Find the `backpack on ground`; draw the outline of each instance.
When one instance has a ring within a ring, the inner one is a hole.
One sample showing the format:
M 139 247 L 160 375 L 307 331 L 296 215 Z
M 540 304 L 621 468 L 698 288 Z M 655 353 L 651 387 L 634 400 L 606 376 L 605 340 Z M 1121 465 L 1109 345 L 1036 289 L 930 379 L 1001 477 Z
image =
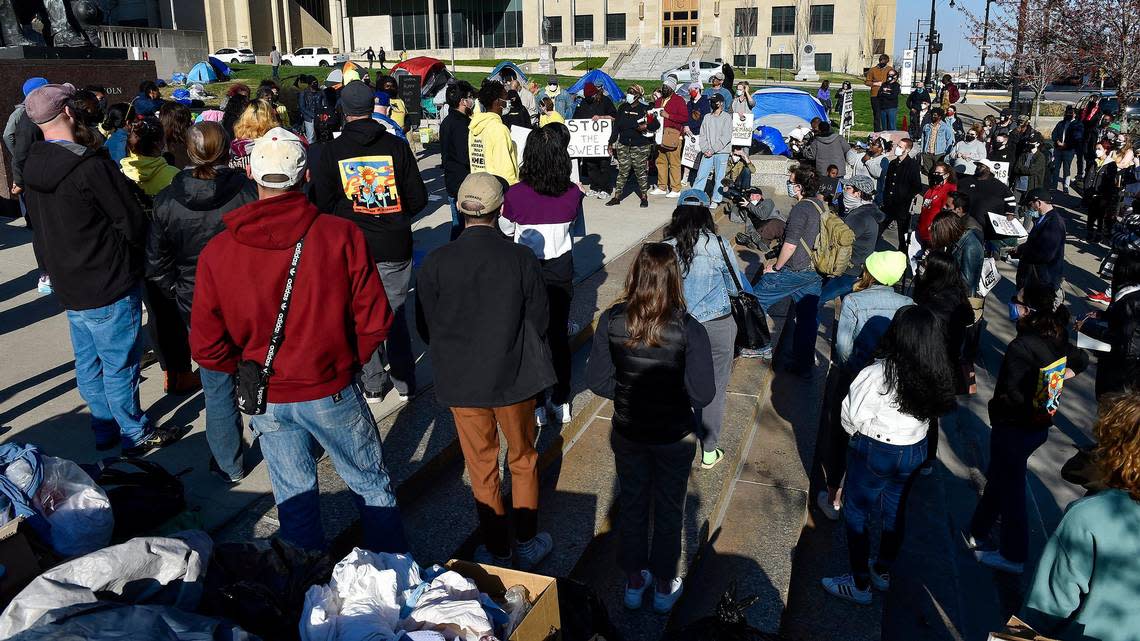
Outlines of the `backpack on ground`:
M 156 463 L 136 458 L 122 457 L 111 457 L 100 462 L 92 475 L 93 479 L 106 493 L 110 501 L 114 519 L 113 541 L 121 541 L 149 533 L 184 511 L 186 507 L 184 487 L 181 480 Z
M 833 277 L 843 274 L 851 265 L 855 234 L 840 217 L 813 199 L 807 200 L 816 208 L 820 215 L 819 234 L 812 249 L 802 238 L 801 243 L 809 255 L 813 266 L 820 275 Z

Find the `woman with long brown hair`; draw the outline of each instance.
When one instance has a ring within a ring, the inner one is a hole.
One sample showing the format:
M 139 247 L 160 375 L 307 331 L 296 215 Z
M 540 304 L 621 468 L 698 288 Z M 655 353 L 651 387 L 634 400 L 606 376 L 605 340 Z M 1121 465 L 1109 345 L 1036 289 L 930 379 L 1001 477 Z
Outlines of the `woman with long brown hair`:
M 627 575 L 624 600 L 626 608 L 639 609 L 648 586 L 654 585 L 653 608 L 660 613 L 669 612 L 683 591 L 678 571 L 681 549 L 682 520 L 689 474 L 697 448 L 693 409 L 709 405 L 715 393 L 711 348 L 705 327 L 686 311 L 680 268 L 673 246 L 662 243 L 643 244 L 627 277 L 625 298 L 600 316 L 588 364 L 587 384 L 596 394 L 614 400 L 611 440 L 619 486 L 619 564 Z M 653 538 L 649 541 L 651 510 Z
M 191 161 L 187 153 L 187 144 L 186 137 L 187 131 L 193 123 L 193 116 L 187 106 L 177 102 L 165 102 L 159 110 L 158 115 L 163 128 L 165 148 L 165 156 L 169 164 L 180 170 L 190 166 Z

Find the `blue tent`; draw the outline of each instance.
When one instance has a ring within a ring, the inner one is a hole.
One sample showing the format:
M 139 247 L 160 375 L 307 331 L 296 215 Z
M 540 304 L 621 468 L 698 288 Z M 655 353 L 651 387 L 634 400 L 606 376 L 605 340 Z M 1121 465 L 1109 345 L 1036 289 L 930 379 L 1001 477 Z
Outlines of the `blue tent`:
M 198 62 L 191 70 L 187 76 L 187 81 L 193 83 L 204 83 L 202 84 L 217 82 L 218 76 L 216 72 L 212 66 L 205 62 Z
M 755 104 L 753 111 L 757 127 L 765 125 L 778 129 L 783 136 L 787 136 L 791 129 L 800 124 L 808 124 L 816 116 L 825 122 L 829 121 L 827 111 L 817 99 L 804 91 L 788 88 L 764 88 L 753 93 Z
M 773 155 L 783 155 L 791 157 L 791 152 L 786 143 L 780 131 L 772 127 L 760 125 L 753 134 L 753 140 L 768 147 Z
M 512 68 L 516 74 L 519 81 L 524 84 L 527 82 L 527 76 L 518 65 L 510 61 L 503 61 L 497 65 L 487 79 L 499 79 L 498 77 L 501 71 L 505 68 Z
M 624 99 L 625 94 L 611 77 L 601 70 L 595 69 L 586 74 L 567 90 L 569 93 L 574 94 L 583 89 L 586 84 L 599 84 L 605 89 L 606 93 L 610 99 L 617 103 Z
M 228 80 L 231 74 L 230 67 L 216 57 L 210 56 L 208 59 L 210 64 L 214 69 L 219 80 Z

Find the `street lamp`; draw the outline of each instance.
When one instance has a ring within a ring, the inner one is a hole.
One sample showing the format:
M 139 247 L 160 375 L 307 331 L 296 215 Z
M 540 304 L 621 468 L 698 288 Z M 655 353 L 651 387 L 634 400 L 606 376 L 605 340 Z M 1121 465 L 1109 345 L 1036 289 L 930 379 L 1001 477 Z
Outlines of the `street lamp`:
M 980 67 L 979 76 L 979 83 L 984 83 L 986 70 L 986 58 L 988 50 L 988 31 L 990 12 L 990 6 L 996 0 L 986 0 L 983 28 L 983 35 L 981 47 Z
M 935 55 L 941 47 L 941 43 L 937 42 L 937 34 L 935 26 L 936 18 L 936 6 L 937 0 L 931 0 L 931 10 L 927 52 L 927 68 L 925 76 L 925 83 L 932 83 L 933 66 Z M 955 5 L 955 0 L 950 0 L 949 7 L 954 9 Z

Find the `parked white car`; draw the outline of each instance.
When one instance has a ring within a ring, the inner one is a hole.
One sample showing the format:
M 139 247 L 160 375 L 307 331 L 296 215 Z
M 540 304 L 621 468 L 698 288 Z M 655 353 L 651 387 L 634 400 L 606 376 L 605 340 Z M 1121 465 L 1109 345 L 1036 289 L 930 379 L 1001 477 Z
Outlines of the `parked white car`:
M 670 77 L 674 78 L 679 84 L 686 84 L 691 82 L 691 73 L 688 64 L 686 64 L 662 73 L 661 78 L 663 82 Z M 724 63 L 700 61 L 699 66 L 699 81 L 703 84 L 708 85 L 711 81 L 711 76 L 715 73 L 721 71 Z
M 286 54 L 281 57 L 283 65 L 328 67 L 341 65 L 349 61 L 348 54 L 334 53 L 327 47 L 301 47 L 291 54 Z
M 215 52 L 213 56 L 224 62 L 231 64 L 255 64 L 255 54 L 251 49 L 245 48 L 241 49 L 227 48 L 222 48 Z

